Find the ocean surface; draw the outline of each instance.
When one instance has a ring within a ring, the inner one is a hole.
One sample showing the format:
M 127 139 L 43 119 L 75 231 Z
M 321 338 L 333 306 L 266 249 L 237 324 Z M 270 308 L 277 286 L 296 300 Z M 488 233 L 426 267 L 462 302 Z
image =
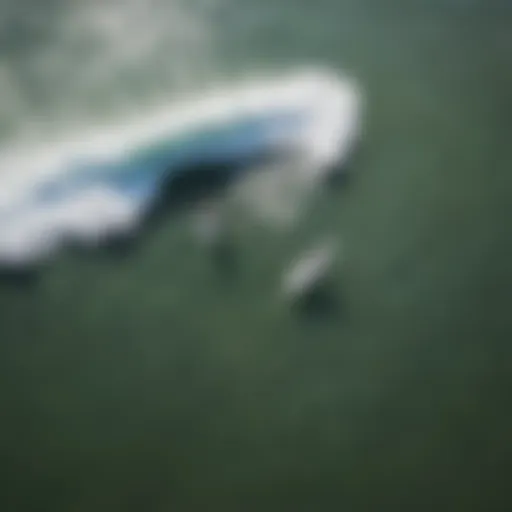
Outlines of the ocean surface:
M 5 0 L 0 5 L 0 151 L 15 149 L 28 155 L 36 142 L 93 130 L 97 126 L 162 105 L 185 91 L 199 93 L 212 83 L 259 72 L 317 65 L 347 71 L 359 80 L 366 96 L 365 132 L 347 186 L 326 190 L 291 231 L 251 225 L 236 230 L 233 259 L 223 273 L 191 235 L 188 219 L 170 218 L 161 224 L 128 256 L 64 254 L 43 271 L 37 284 L 0 282 L 0 508 L 1 512 L 226 511 L 504 511 L 512 509 L 512 436 L 512 235 L 509 222 L 512 217 L 512 3 L 506 0 L 166 0 L 149 1 Z M 335 273 L 331 301 L 298 312 L 279 300 L 279 280 L 290 259 L 322 233 L 335 233 L 344 253 Z

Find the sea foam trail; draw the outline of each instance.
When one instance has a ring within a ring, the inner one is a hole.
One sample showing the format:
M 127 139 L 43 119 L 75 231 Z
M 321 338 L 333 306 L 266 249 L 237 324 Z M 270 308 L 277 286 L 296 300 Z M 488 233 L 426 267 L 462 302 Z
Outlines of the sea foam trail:
M 216 165 L 225 161 L 248 162 L 260 153 L 282 148 L 302 162 L 295 171 L 311 183 L 327 168 L 347 154 L 359 133 L 361 98 L 359 90 L 353 81 L 330 71 L 310 68 L 279 77 L 262 77 L 245 80 L 236 86 L 219 84 L 198 98 L 182 98 L 143 117 L 138 116 L 108 128 L 84 130 L 71 137 L 31 147 L 16 145 L 0 155 L 0 265 L 25 265 L 38 262 L 52 255 L 69 240 L 92 244 L 100 243 L 106 235 L 132 232 L 138 228 L 146 210 L 170 176 L 187 167 L 201 165 Z

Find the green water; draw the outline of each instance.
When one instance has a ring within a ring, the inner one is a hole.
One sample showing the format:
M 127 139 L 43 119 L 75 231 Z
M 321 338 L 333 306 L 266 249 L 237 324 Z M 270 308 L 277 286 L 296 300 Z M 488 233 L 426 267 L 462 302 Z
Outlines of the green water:
M 512 130 L 512 9 L 506 1 L 246 0 L 224 3 L 207 19 L 217 32 L 215 67 L 223 73 L 313 62 L 349 69 L 364 85 L 368 103 L 364 146 L 354 166 L 354 180 L 341 192 L 330 192 L 309 214 L 297 232 L 284 237 L 265 229 L 245 230 L 237 236 L 239 270 L 227 281 L 192 240 L 187 225 L 179 221 L 163 224 L 132 257 L 120 260 L 64 256 L 45 272 L 36 288 L 0 288 L 0 505 L 2 512 L 56 511 L 377 511 L 388 510 L 505 511 L 511 508 L 512 418 L 510 394 L 512 382 L 512 241 L 508 222 L 512 215 L 512 163 L 509 140 Z M 4 7 L 21 11 L 15 30 L 4 21 L 2 65 L 14 74 L 25 102 L 2 120 L 3 133 L 12 133 L 30 112 L 56 112 L 55 106 L 79 93 L 85 110 L 99 112 L 118 96 L 115 79 L 87 95 L 70 82 L 58 92 L 35 72 L 30 56 L 55 43 L 52 35 L 78 3 L 49 3 L 37 30 L 24 22 L 28 1 Z M 338 299 L 329 313 L 309 316 L 295 314 L 275 298 L 278 274 L 303 241 L 310 241 L 318 229 L 330 229 L 341 234 L 346 256 L 334 280 Z M 151 96 L 162 82 L 160 53 L 154 50 L 154 74 L 145 73 L 130 95 Z

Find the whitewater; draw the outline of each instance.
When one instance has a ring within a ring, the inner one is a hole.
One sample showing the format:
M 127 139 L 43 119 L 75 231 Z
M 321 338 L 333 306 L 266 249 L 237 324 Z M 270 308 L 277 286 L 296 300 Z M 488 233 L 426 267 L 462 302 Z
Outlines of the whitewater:
M 347 158 L 360 133 L 362 97 L 359 85 L 339 70 L 308 64 L 296 69 L 246 71 L 243 76 L 220 77 L 218 73 L 205 71 L 217 59 L 212 53 L 212 29 L 205 20 L 204 9 L 197 11 L 178 3 L 172 3 L 174 18 L 183 31 L 173 34 L 179 41 L 173 62 L 179 69 L 180 83 L 161 96 L 154 94 L 151 101 L 136 108 L 132 105 L 115 113 L 114 119 L 90 119 L 84 115 L 63 129 L 34 131 L 33 118 L 25 125 L 32 129 L 9 140 L 0 151 L 0 265 L 23 266 L 38 263 L 52 256 L 70 241 L 97 246 L 107 235 L 132 233 L 139 229 L 148 209 L 168 182 L 168 177 L 191 165 L 214 165 L 221 161 L 252 162 L 252 156 L 275 149 L 286 149 L 288 160 L 267 167 L 264 188 L 251 186 L 244 196 L 246 204 L 260 212 L 283 211 L 270 208 L 271 203 L 280 207 L 286 202 L 283 194 L 271 196 L 280 174 L 286 176 L 286 190 L 293 185 L 301 192 L 291 200 L 295 207 L 314 190 L 323 172 Z M 103 34 L 103 53 L 88 63 L 88 82 L 91 86 L 112 77 L 114 71 L 133 66 L 152 50 L 161 50 L 165 30 L 158 25 L 155 17 L 149 17 L 146 22 L 152 38 L 136 43 L 123 43 L 123 33 L 138 19 L 140 28 L 149 13 L 141 2 L 119 3 L 110 1 L 106 7 L 93 3 L 82 17 L 76 15 L 69 23 L 76 29 L 85 23 L 90 33 Z M 184 61 L 188 63 L 190 77 L 196 85 L 187 89 L 183 76 Z M 248 164 L 242 166 L 244 177 L 252 170 Z M 64 56 L 53 55 L 60 63 Z M 193 74 L 194 62 L 198 71 Z

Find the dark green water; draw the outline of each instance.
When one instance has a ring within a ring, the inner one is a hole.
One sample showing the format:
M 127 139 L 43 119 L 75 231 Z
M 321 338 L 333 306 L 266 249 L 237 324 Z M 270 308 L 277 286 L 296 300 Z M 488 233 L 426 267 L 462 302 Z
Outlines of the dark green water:
M 314 62 L 350 69 L 364 84 L 368 103 L 366 134 L 351 184 L 341 193 L 329 192 L 292 237 L 284 239 L 269 231 L 249 230 L 239 236 L 239 269 L 233 280 L 226 282 L 192 240 L 184 223 L 166 222 L 134 256 L 121 260 L 65 256 L 45 272 L 36 288 L 0 288 L 0 506 L 2 511 L 274 511 L 388 510 L 505 511 L 511 508 L 512 442 L 512 315 L 512 240 L 508 223 L 512 215 L 512 160 L 509 140 L 512 133 L 512 8 L 506 1 L 439 1 L 247 0 L 223 5 L 208 21 L 218 31 L 215 66 L 223 72 Z M 337 304 L 325 315 L 299 316 L 275 300 L 276 278 L 301 240 L 309 240 L 320 226 L 342 234 L 347 256 L 336 277 Z M 23 33 L 4 22 L 2 64 L 22 86 L 25 110 L 4 110 L 3 130 L 13 130 L 22 113 L 53 111 L 60 95 L 35 72 L 30 57 L 52 42 L 52 34 L 67 17 L 62 8 L 50 10 L 47 21 Z M 113 80 L 86 98 L 91 109 L 108 102 Z M 146 75 L 137 93 L 151 95 L 158 75 Z M 159 70 L 160 54 L 155 52 L 154 68 Z M 70 84 L 66 98 L 79 93 Z

